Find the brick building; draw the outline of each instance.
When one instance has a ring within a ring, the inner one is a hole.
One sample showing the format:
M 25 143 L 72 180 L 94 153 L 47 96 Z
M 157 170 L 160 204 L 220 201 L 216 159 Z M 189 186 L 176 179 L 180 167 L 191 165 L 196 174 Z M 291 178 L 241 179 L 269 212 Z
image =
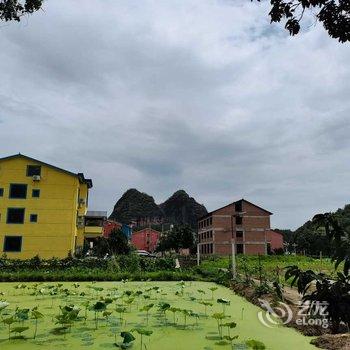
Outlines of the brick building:
M 205 255 L 215 254 L 224 255 L 229 255 L 232 251 L 232 242 L 235 246 L 236 254 L 247 254 L 251 255 L 258 254 L 267 254 L 269 241 L 268 233 L 270 230 L 270 216 L 272 213 L 244 199 L 241 199 L 209 213 L 198 220 L 198 240 L 200 254 Z
M 108 238 L 110 234 L 113 230 L 117 230 L 122 229 L 122 224 L 118 222 L 111 220 L 110 221 L 109 219 L 105 221 L 103 227 L 103 236 L 106 238 Z
M 276 250 L 283 249 L 284 249 L 284 241 L 283 236 L 282 234 L 278 232 L 273 230 L 269 230 L 267 233 L 267 237 L 268 243 L 272 252 Z
M 159 240 L 160 234 L 160 232 L 155 230 L 151 228 L 145 228 L 141 230 L 136 232 L 132 232 L 131 241 L 132 245 L 133 245 L 139 250 L 145 250 L 149 252 L 154 252 L 157 246 Z

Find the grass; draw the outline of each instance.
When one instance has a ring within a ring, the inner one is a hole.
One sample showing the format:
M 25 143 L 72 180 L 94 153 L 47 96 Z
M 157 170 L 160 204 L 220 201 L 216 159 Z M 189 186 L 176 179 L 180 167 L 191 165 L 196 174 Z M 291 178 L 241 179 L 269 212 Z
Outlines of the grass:
M 282 255 L 280 256 L 261 256 L 260 259 L 263 273 L 267 280 L 273 280 L 276 278 L 276 274 L 279 273 L 282 281 L 284 281 L 284 269 L 286 266 L 295 265 L 304 270 L 310 269 L 316 272 L 323 272 L 326 274 L 331 276 L 335 274 L 334 265 L 330 259 L 315 259 L 310 257 L 289 255 L 289 256 Z M 236 258 L 236 264 L 238 273 L 244 274 L 246 271 L 251 277 L 259 278 L 259 256 L 248 256 L 238 255 Z M 230 257 L 215 257 L 201 261 L 200 269 L 209 273 L 213 273 L 219 269 L 226 269 L 231 267 L 231 261 Z
M 0 283 L 1 298 L 10 304 L 2 308 L 1 315 L 2 320 L 15 319 L 10 328 L 6 323 L 0 322 L 0 350 L 22 349 L 35 350 L 40 348 L 75 349 L 116 349 L 116 344 L 121 348 L 127 348 L 132 342 L 132 348 L 145 350 L 208 349 L 232 350 L 232 344 L 242 344 L 254 338 L 265 344 L 267 349 L 274 350 L 293 347 L 303 350 L 316 349 L 309 343 L 309 339 L 289 328 L 280 326 L 271 329 L 264 326 L 258 321 L 257 314 L 260 309 L 234 294 L 227 288 L 206 282 L 127 282 L 102 282 L 22 283 L 20 289 L 16 283 Z M 29 317 L 19 318 L 14 315 L 29 309 Z M 218 300 L 225 301 L 225 315 L 221 304 Z M 204 311 L 203 302 L 207 302 L 207 316 Z

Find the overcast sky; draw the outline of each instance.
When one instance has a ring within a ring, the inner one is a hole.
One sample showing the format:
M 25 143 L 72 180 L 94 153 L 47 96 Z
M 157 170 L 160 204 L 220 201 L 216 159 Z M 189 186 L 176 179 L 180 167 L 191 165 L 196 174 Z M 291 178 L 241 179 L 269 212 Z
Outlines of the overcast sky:
M 141 1 L 137 0 L 47 0 L 43 11 L 19 23 L 2 24 L 0 28 L 0 157 L 20 152 L 70 170 L 83 172 L 95 182 L 90 199 L 90 209 L 111 211 L 115 202 L 127 188 L 133 187 L 153 195 L 158 204 L 181 187 L 211 210 L 243 197 L 273 212 L 272 227 L 296 228 L 317 212 L 334 210 L 350 202 L 350 47 L 329 38 L 322 26 L 309 21 L 300 37 L 290 38 L 281 25 L 269 25 L 267 4 L 252 3 L 248 0 Z

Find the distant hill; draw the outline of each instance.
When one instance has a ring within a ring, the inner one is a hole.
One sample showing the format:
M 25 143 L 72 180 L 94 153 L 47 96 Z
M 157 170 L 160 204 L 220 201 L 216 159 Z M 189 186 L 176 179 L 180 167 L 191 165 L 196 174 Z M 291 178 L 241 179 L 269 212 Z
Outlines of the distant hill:
M 110 218 L 118 221 L 122 223 L 135 223 L 137 227 L 141 227 L 149 225 L 172 224 L 188 224 L 195 229 L 196 225 L 197 219 L 207 213 L 206 207 L 196 202 L 194 198 L 189 196 L 183 189 L 176 192 L 168 199 L 163 203 L 159 205 L 156 204 L 153 197 L 136 189 L 128 189 L 122 196 L 115 205 Z
M 188 224 L 195 229 L 197 223 L 197 219 L 207 213 L 205 206 L 198 203 L 196 201 L 193 197 L 190 197 L 184 190 L 180 190 L 175 193 L 163 203 L 159 205 L 167 221 L 167 222 L 175 224 Z
M 155 202 L 153 197 L 141 192 L 136 189 L 128 189 L 117 202 L 114 207 L 112 214 L 111 213 L 110 218 L 123 223 L 137 222 L 139 226 L 143 221 L 147 219 L 152 222 L 158 222 L 163 220 L 163 214 L 160 208 Z

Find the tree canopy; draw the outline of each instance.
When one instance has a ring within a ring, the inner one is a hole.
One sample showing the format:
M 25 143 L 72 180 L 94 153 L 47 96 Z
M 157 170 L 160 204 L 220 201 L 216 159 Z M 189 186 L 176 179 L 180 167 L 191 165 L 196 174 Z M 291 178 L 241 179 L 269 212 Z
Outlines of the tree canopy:
M 44 0 L 0 0 L 0 20 L 9 21 L 20 21 L 21 17 L 26 14 L 30 14 L 41 9 Z
M 349 0 L 270 0 L 271 4 L 271 8 L 269 15 L 272 22 L 285 22 L 285 28 L 289 31 L 290 35 L 294 35 L 298 34 L 301 28 L 301 21 L 306 11 L 315 16 L 315 20 L 321 22 L 328 33 L 330 37 L 337 39 L 342 43 L 350 41 L 350 4 Z
M 161 237 L 158 245 L 157 250 L 162 252 L 165 251 L 175 250 L 177 252 L 182 248 L 187 248 L 192 249 L 196 244 L 195 238 L 195 234 L 189 225 L 178 225 L 171 230 L 166 233 Z
M 281 230 L 277 229 L 275 230 L 283 234 L 285 242 L 289 244 L 288 250 L 292 252 L 295 250 L 300 253 L 300 252 L 304 252 L 309 255 L 313 255 L 318 256 L 321 251 L 324 256 L 331 256 L 334 251 L 333 240 L 330 244 L 328 232 L 323 225 L 317 225 L 315 220 L 309 220 L 295 231 L 287 230 Z M 333 213 L 327 213 L 327 215 L 336 219 L 345 234 L 350 236 L 350 204 L 344 206 L 344 208 L 340 209 Z M 295 249 L 293 247 L 295 244 Z

